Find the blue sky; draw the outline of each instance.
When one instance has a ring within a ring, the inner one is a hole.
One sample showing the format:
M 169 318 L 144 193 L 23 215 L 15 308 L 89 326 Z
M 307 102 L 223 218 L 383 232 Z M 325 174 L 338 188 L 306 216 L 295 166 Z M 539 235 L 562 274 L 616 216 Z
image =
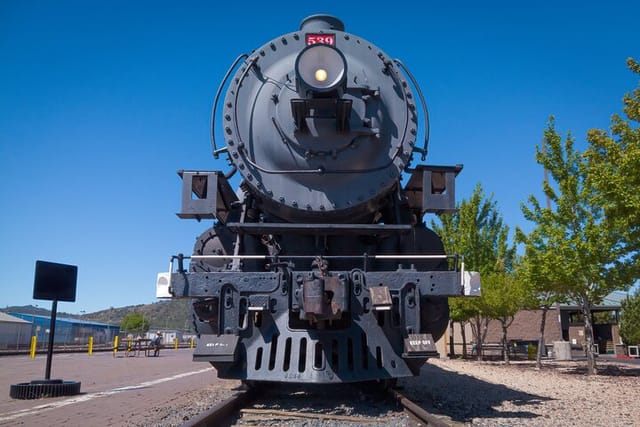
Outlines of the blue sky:
M 209 142 L 209 116 L 215 90 L 236 55 L 251 51 L 281 34 L 296 31 L 303 17 L 316 13 L 334 14 L 345 22 L 347 31 L 371 41 L 391 56 L 402 59 L 418 80 L 429 104 L 431 137 L 428 164 L 465 164 L 457 180 L 458 200 L 468 197 L 477 183 L 496 199 L 507 224 L 526 228 L 519 206 L 531 193 L 541 197 L 542 171 L 532 156 L 550 114 L 555 115 L 559 131 L 571 131 L 582 148 L 587 128 L 607 128 L 611 114 L 621 110 L 621 96 L 638 84 L 625 65 L 626 57 L 640 58 L 640 2 L 588 2 L 389 2 L 305 1 L 296 3 L 163 1 L 37 1 L 5 0 L 0 2 L 0 293 L 0 306 L 30 304 L 50 307 L 50 302 L 32 300 L 34 263 L 38 259 L 79 265 L 77 302 L 59 304 L 59 310 L 77 313 L 155 301 L 155 275 L 167 269 L 169 257 L 179 252 L 190 253 L 195 237 L 211 224 L 179 220 L 180 184 L 176 169 L 227 170 L 226 160 L 212 160 Z

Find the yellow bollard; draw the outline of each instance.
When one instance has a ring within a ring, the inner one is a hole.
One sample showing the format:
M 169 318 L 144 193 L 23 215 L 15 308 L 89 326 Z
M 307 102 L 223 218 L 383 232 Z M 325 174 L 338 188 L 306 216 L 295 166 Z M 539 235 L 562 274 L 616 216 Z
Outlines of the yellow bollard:
M 193 349 L 194 347 L 194 337 L 191 337 L 190 342 L 190 349 Z
M 119 338 L 120 337 L 116 335 L 114 339 L 113 348 L 113 356 L 116 357 L 116 354 L 118 350 Z
M 93 349 L 93 343 L 94 339 L 93 336 L 91 336 L 89 337 L 88 348 L 88 354 L 91 355 L 92 355 Z
M 37 338 L 36 336 L 32 336 L 31 338 L 30 353 L 30 358 L 35 358 L 37 343 Z
M 530 344 L 528 347 L 528 360 L 535 360 L 536 358 L 537 350 L 537 346 Z
M 178 339 L 176 338 L 174 338 L 174 349 L 177 350 L 178 348 Z

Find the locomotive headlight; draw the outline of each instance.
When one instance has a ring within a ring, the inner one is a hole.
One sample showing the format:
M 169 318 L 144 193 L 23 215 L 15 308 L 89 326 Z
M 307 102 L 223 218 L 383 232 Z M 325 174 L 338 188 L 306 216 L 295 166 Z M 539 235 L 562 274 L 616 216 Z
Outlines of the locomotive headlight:
M 314 74 L 315 79 L 319 82 L 325 82 L 328 76 L 327 71 L 321 68 L 318 68 Z
M 347 66 L 346 61 L 343 55 L 339 50 L 332 46 L 324 44 L 315 44 L 306 47 L 297 57 L 295 66 L 296 74 L 299 83 L 298 88 L 303 96 L 309 91 L 316 94 L 332 92 L 344 86 L 347 74 Z

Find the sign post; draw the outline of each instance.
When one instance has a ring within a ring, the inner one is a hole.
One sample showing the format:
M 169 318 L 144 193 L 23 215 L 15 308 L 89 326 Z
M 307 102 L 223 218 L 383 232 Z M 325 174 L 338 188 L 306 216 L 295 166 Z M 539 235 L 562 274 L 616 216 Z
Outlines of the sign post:
M 29 383 L 12 384 L 10 390 L 10 397 L 20 399 L 30 399 L 46 397 L 55 397 L 76 394 L 80 393 L 80 382 L 66 381 L 59 379 L 51 380 L 51 369 L 53 354 L 53 347 L 55 339 L 55 331 L 57 312 L 57 301 L 64 301 L 75 302 L 77 277 L 77 266 L 36 260 L 33 299 L 52 300 L 47 357 L 44 380 L 34 380 Z
M 57 315 L 57 300 L 53 300 L 52 305 L 50 321 L 50 328 L 47 356 L 45 374 L 45 380 L 50 380 L 51 376 L 51 366 L 53 355 L 53 347 L 54 343 L 55 327 Z

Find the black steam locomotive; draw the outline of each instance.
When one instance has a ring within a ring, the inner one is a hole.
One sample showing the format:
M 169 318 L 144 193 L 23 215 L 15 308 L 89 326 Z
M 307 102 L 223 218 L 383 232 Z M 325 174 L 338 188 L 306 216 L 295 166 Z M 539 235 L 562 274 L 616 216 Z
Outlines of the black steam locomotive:
M 211 362 L 220 377 L 254 381 L 334 383 L 393 379 L 417 374 L 427 358 L 437 355 L 435 343 L 442 335 L 448 322 L 448 296 L 474 295 L 479 289 L 479 275 L 464 271 L 464 263 L 456 255 L 446 255 L 440 238 L 421 221 L 425 213 L 446 213 L 455 210 L 454 181 L 462 166 L 410 166 L 414 152 L 425 158 L 428 135 L 418 145 L 418 107 L 422 107 L 426 121 L 426 106 L 416 82 L 400 61 L 390 58 L 373 44 L 344 30 L 343 22 L 332 16 L 316 15 L 303 19 L 300 30 L 277 37 L 248 55 L 241 55 L 227 73 L 214 102 L 211 128 L 214 157 L 225 153 L 233 169 L 225 174 L 219 171 L 178 171 L 183 181 L 181 218 L 213 220 L 213 226 L 197 238 L 192 256 L 173 256 L 169 272 L 158 274 L 157 297 L 192 298 L 194 323 L 199 338 L 193 360 Z M 226 146 L 219 148 L 215 139 L 216 121 L 220 122 Z M 228 180 L 238 171 L 243 179 L 235 192 Z M 220 118 L 216 111 L 223 88 L 227 88 Z M 404 172 L 408 174 L 405 184 L 400 183 Z

